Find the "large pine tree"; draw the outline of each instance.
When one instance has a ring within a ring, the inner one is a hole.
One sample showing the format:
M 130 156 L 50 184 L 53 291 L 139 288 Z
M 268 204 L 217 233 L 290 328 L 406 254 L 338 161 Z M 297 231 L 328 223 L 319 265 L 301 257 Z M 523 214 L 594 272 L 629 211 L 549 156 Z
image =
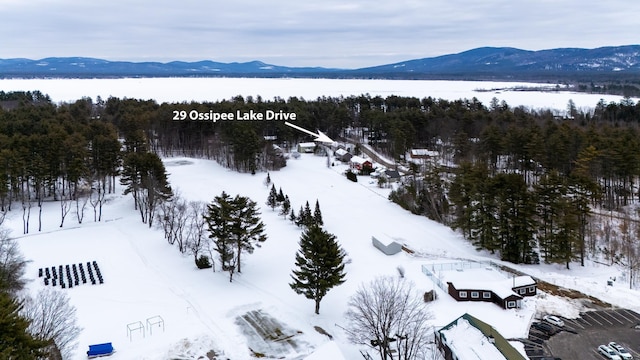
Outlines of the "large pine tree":
M 223 271 L 229 272 L 231 282 L 235 272 L 241 272 L 241 252 L 253 253 L 256 243 L 266 241 L 267 237 L 264 231 L 264 224 L 260 219 L 257 203 L 246 197 L 238 195 L 232 198 L 224 192 L 219 196 L 215 197 L 214 201 L 208 206 L 208 213 L 205 217 L 207 222 L 210 235 L 215 244 Z
M 229 271 L 232 267 L 235 271 L 235 264 L 231 263 L 236 259 L 233 251 L 232 240 L 229 235 L 231 227 L 232 206 L 231 203 L 232 199 L 224 190 L 221 195 L 215 197 L 212 203 L 208 205 L 207 210 L 206 220 L 209 232 L 209 236 L 215 245 L 215 250 L 218 254 L 220 261 L 222 271 Z
M 316 199 L 315 207 L 313 215 L 313 219 L 316 225 L 321 226 L 323 226 L 324 225 L 320 208 L 318 199 L 317 201 Z
M 286 218 L 289 214 L 291 209 L 291 204 L 288 195 L 285 195 L 284 201 L 282 202 L 281 207 L 280 215 L 282 215 Z
M 49 341 L 41 341 L 34 338 L 27 330 L 29 326 L 29 321 L 20 315 L 22 304 L 11 298 L 9 294 L 0 290 L 0 359 L 35 359 L 44 358 L 46 351 L 46 347 L 50 345 Z
M 274 210 L 277 205 L 278 205 L 277 196 L 277 192 L 274 184 L 272 186 L 269 193 L 266 204 Z
M 301 214 L 299 214 L 302 220 L 301 221 L 302 225 L 308 228 L 315 224 L 314 218 L 310 208 L 309 202 L 307 201 Z
M 294 281 L 288 285 L 298 294 L 301 294 L 315 302 L 315 313 L 319 315 L 320 302 L 330 289 L 344 283 L 346 274 L 344 270 L 345 265 L 344 260 L 345 254 L 337 242 L 335 235 L 327 232 L 318 226 L 314 225 L 305 230 L 300 239 L 300 248 L 296 255 L 296 268 L 291 276 Z
M 255 244 L 266 241 L 267 237 L 264 232 L 265 228 L 264 224 L 261 220 L 259 211 L 257 207 L 257 203 L 247 197 L 236 195 L 232 202 L 234 210 L 232 221 L 232 234 L 236 247 L 237 272 L 241 273 L 241 252 L 253 253 L 255 248 Z
M 280 187 L 276 197 L 277 203 L 281 203 L 285 200 L 285 196 L 283 192 L 281 187 Z

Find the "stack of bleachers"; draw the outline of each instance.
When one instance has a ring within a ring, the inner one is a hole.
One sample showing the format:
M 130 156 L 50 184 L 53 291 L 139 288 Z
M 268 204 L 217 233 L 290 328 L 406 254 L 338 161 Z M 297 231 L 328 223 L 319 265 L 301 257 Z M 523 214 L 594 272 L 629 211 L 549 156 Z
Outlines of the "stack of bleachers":
M 87 262 L 87 268 L 89 275 L 90 280 L 92 284 L 93 285 L 97 284 L 96 283 L 92 269 L 92 266 L 90 262 Z
M 68 287 L 71 288 L 73 287 L 73 280 L 71 274 L 70 266 L 67 264 L 65 267 L 67 278 Z
M 86 281 L 86 276 L 84 270 L 83 264 L 81 263 L 79 263 L 78 266 L 79 266 L 80 274 L 82 281 L 83 284 L 86 284 L 87 280 Z
M 104 283 L 102 275 L 99 267 L 98 266 L 97 262 L 94 260 L 92 263 L 96 271 L 96 274 L 101 285 L 102 284 Z
M 62 265 L 42 268 L 38 268 L 38 277 L 42 278 L 45 285 L 57 286 L 58 284 L 62 288 L 72 288 L 86 283 L 90 281 L 92 285 L 96 285 L 97 283 L 104 284 L 104 280 L 100 269 L 96 260 L 90 262 L 86 262 L 86 271 L 84 263 Z
M 61 265 L 59 265 L 58 271 L 59 277 L 59 281 L 60 285 L 63 289 L 67 286 L 66 285 L 64 281 L 64 277 L 63 266 Z
M 76 264 L 73 264 L 72 267 L 72 271 L 74 279 L 74 285 L 77 286 L 79 285 L 79 277 L 77 269 Z

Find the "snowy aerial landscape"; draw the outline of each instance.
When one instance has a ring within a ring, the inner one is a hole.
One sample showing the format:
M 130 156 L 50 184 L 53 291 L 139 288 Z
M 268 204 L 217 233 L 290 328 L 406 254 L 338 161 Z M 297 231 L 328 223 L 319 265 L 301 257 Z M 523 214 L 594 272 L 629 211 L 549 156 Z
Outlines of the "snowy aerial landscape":
M 63 290 L 77 309 L 78 322 L 82 329 L 73 359 L 83 359 L 88 345 L 112 341 L 116 350 L 112 359 L 204 359 L 213 352 L 225 359 L 248 359 L 258 353 L 270 358 L 293 359 L 358 359 L 362 348 L 349 343 L 344 332 L 347 301 L 360 286 L 381 275 L 398 276 L 398 266 L 403 268 L 407 279 L 413 282 L 418 293 L 435 289 L 439 297 L 429 305 L 434 329 L 438 329 L 465 313 L 491 323 L 505 338 L 524 338 L 533 319 L 549 312 L 572 319 L 585 309 L 583 303 L 543 293 L 525 300 L 521 309 L 505 310 L 491 303 L 457 302 L 431 282 L 421 271 L 421 266 L 434 261 L 491 260 L 499 263 L 494 255 L 477 251 L 456 232 L 424 217 L 413 215 L 387 200 L 389 189 L 380 189 L 369 177 L 362 177 L 358 183 L 347 181 L 342 174 L 346 166 L 327 167 L 325 157 L 304 154 L 279 171 L 270 173 L 271 181 L 289 196 L 294 209 L 306 202 L 320 201 L 325 228 L 334 234 L 348 255 L 346 282 L 330 291 L 323 301 L 319 315 L 314 315 L 312 302 L 294 293 L 288 285 L 301 232 L 299 228 L 264 205 L 269 190 L 264 184 L 266 173 L 240 174 L 224 168 L 209 160 L 182 158 L 168 158 L 164 160 L 173 189 L 188 200 L 210 201 L 223 191 L 250 197 L 260 205 L 268 239 L 252 255 L 246 256 L 242 271 L 230 284 L 227 273 L 196 269 L 190 256 L 183 256 L 164 240 L 161 230 L 142 224 L 130 196 L 121 195 L 121 190 L 109 197 L 103 211 L 103 222 L 93 222 L 90 216 L 81 226 L 69 219 L 60 229 L 59 205 L 53 202 L 44 205 L 43 229 L 22 236 L 22 219 L 19 211 L 9 213 L 7 223 L 29 263 L 27 270 L 28 288 L 34 293 L 44 286 L 37 269 L 67 264 L 97 261 L 104 277 L 104 284 L 78 286 Z M 619 269 L 589 261 L 586 266 L 566 270 L 560 265 L 527 265 L 518 268 L 542 279 L 598 297 L 615 305 L 640 311 L 640 297 L 623 283 L 607 286 L 607 279 L 621 276 Z M 286 342 L 268 342 L 243 321 L 251 317 L 274 323 L 290 336 Z M 404 251 L 389 257 L 371 245 L 371 236 L 387 236 L 415 251 L 413 256 Z M 317 330 L 331 334 L 331 340 Z
M 0 1 L 0 265 L 0 360 L 599 360 L 640 360 L 640 46 L 638 42 L 640 1 L 394 1 L 332 0 L 320 2 L 200 1 Z

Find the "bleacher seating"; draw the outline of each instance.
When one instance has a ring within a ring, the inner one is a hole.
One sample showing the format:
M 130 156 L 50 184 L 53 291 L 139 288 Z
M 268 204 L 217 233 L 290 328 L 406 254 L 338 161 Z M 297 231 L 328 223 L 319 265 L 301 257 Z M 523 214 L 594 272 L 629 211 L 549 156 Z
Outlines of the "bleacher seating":
M 79 263 L 78 266 L 79 266 L 80 274 L 82 281 L 83 284 L 86 284 L 87 280 L 86 281 L 86 276 L 84 270 L 83 264 L 81 263 Z
M 55 287 L 59 284 L 61 288 L 72 288 L 86 283 L 90 281 L 92 285 L 96 285 L 97 283 L 104 284 L 104 278 L 96 260 L 90 262 L 86 262 L 86 271 L 85 268 L 85 263 L 71 264 L 39 268 L 38 272 L 38 276 L 43 279 L 44 285 L 50 285 Z
M 65 267 L 66 270 L 67 280 L 69 288 L 72 288 L 73 286 L 73 280 L 71 274 L 70 266 L 67 264 Z

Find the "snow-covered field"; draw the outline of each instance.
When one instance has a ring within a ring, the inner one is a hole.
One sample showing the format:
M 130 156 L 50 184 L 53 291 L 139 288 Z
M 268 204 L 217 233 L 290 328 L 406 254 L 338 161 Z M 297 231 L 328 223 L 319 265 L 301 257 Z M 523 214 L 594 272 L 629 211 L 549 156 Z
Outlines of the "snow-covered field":
M 263 183 L 267 173 L 241 174 L 222 168 L 213 161 L 181 158 L 165 159 L 171 185 L 187 199 L 209 202 L 223 191 L 251 197 L 260 204 L 269 239 L 251 255 L 245 255 L 241 273 L 230 284 L 227 273 L 197 270 L 190 256 L 183 256 L 164 240 L 161 231 L 142 224 L 130 196 L 112 195 L 104 209 L 104 221 L 96 223 L 89 211 L 80 226 L 70 213 L 63 229 L 59 227 L 59 204 L 45 203 L 42 232 L 37 232 L 37 218 L 32 213 L 30 234 L 22 236 L 22 212 L 16 209 L 9 214 L 8 224 L 28 261 L 29 291 L 35 292 L 45 286 L 38 276 L 38 268 L 97 260 L 104 277 L 103 285 L 83 285 L 64 290 L 77 310 L 79 325 L 83 328 L 74 359 L 84 359 L 88 345 L 111 341 L 117 350 L 111 359 L 197 359 L 212 350 L 234 360 L 251 359 L 251 350 L 284 359 L 304 359 L 318 349 L 309 359 L 361 359 L 358 347 L 348 343 L 343 327 L 347 301 L 360 285 L 380 275 L 398 276 L 398 265 L 421 293 L 436 288 L 438 299 L 430 305 L 435 329 L 441 327 L 466 312 L 492 325 L 507 338 L 523 337 L 536 311 L 549 311 L 570 317 L 576 316 L 583 306 L 544 293 L 526 300 L 522 309 L 506 311 L 491 303 L 459 303 L 436 287 L 421 271 L 421 264 L 436 259 L 496 260 L 486 253 L 478 252 L 451 229 L 420 216 L 413 215 L 387 200 L 388 189 L 380 189 L 365 176 L 356 184 L 342 176 L 343 166 L 327 167 L 325 158 L 304 154 L 299 160 L 290 160 L 284 169 L 269 173 L 273 183 L 289 196 L 296 212 L 303 203 L 319 201 L 326 229 L 335 235 L 348 254 L 347 282 L 329 292 L 322 302 L 319 315 L 315 315 L 313 302 L 293 292 L 288 285 L 301 230 L 265 205 L 269 189 Z M 621 282 L 607 288 L 606 279 L 620 274 L 615 268 L 590 263 L 583 270 L 576 264 L 571 272 L 552 265 L 522 267 L 533 275 L 604 297 L 608 301 L 640 311 L 640 297 L 637 292 L 630 293 Z M 260 316 L 280 324 L 291 336 L 288 346 L 266 342 L 259 336 L 243 329 L 241 318 Z M 384 234 L 406 244 L 425 257 L 413 257 L 404 252 L 388 257 L 371 245 L 371 235 Z M 147 329 L 146 333 L 131 331 L 139 321 Z M 314 328 L 320 327 L 333 336 L 333 342 Z M 164 329 L 151 319 L 164 319 Z
M 553 109 L 561 114 L 565 112 L 569 99 L 573 100 L 578 109 L 593 109 L 600 99 L 604 99 L 606 103 L 622 100 L 621 96 L 578 93 L 570 91 L 555 92 L 533 91 L 514 91 L 508 89 L 516 87 L 538 87 L 554 85 L 520 82 L 445 81 L 425 80 L 373 80 L 351 79 L 281 79 L 247 78 L 126 78 L 122 79 L 0 79 L 0 91 L 29 91 L 38 90 L 50 96 L 54 102 L 71 102 L 87 96 L 94 98 L 100 96 L 105 100 L 111 96 L 122 98 L 153 99 L 160 103 L 165 102 L 215 101 L 226 100 L 238 95 L 255 97 L 259 95 L 267 101 L 277 97 L 286 99 L 293 96 L 310 100 L 325 96 L 335 97 L 367 94 L 384 97 L 392 95 L 416 97 L 420 98 L 429 97 L 451 100 L 476 98 L 488 106 L 493 97 L 505 101 L 512 107 L 523 106 L 533 109 Z

